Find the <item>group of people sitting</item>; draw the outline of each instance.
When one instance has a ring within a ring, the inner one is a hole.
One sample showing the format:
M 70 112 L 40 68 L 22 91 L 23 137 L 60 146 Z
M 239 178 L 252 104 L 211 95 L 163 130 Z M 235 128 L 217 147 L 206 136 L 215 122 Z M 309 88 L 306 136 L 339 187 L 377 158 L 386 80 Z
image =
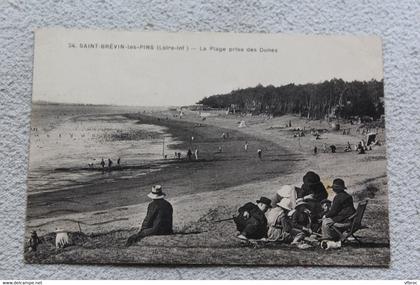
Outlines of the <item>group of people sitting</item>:
M 328 193 L 320 179 L 319 175 L 309 170 L 303 177 L 303 184 L 300 188 L 289 185 L 282 186 L 272 198 L 262 197 L 255 204 L 250 202 L 239 208 L 238 213 L 233 219 L 239 232 L 238 238 L 245 240 L 255 239 L 288 243 L 300 246 L 304 245 L 308 238 L 331 241 L 339 240 L 339 234 L 330 227 L 336 223 L 342 223 L 347 221 L 356 211 L 353 204 L 353 197 L 346 192 L 345 182 L 339 178 L 335 179 L 331 187 L 335 194 L 333 201 L 328 200 Z M 150 235 L 168 235 L 173 233 L 173 209 L 170 203 L 164 199 L 165 195 L 160 185 L 155 185 L 147 196 L 153 200 L 148 206 L 147 213 L 139 232 L 129 237 L 125 245 L 129 246 Z
M 336 223 L 346 222 L 356 211 L 353 202 L 352 196 L 345 191 L 347 189 L 343 180 L 339 178 L 333 181 L 332 189 L 335 193 L 333 201 L 328 200 L 328 193 L 320 179 L 319 175 L 311 171 L 305 174 L 303 178 L 303 184 L 300 188 L 289 185 L 285 185 L 279 189 L 272 199 L 265 197 L 261 197 L 255 204 L 250 202 L 239 208 L 238 215 L 234 217 L 237 229 L 240 233 L 237 237 L 244 240 L 255 239 L 260 239 L 294 244 L 298 245 L 303 243 L 306 238 L 321 240 L 337 241 L 339 238 L 339 234 L 330 227 Z

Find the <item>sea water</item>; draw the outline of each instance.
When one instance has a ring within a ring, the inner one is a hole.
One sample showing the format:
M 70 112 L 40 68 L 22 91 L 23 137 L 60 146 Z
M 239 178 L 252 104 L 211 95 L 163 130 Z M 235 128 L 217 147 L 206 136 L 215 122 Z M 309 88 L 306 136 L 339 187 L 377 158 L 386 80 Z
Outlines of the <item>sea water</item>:
M 159 170 L 155 162 L 153 167 L 140 167 L 163 159 L 165 154 L 172 159 L 175 149 L 167 149 L 177 143 L 168 133 L 166 127 L 148 124 L 141 124 L 134 120 L 126 118 L 123 114 L 137 112 L 145 112 L 144 108 L 101 106 L 68 105 L 58 104 L 34 104 L 32 112 L 29 163 L 28 193 L 63 190 L 100 180 L 104 182 L 116 179 L 126 179 Z M 118 157 L 123 171 L 108 171 L 108 159 L 112 160 L 114 170 L 117 164 Z M 102 158 L 106 164 L 102 172 L 101 164 Z

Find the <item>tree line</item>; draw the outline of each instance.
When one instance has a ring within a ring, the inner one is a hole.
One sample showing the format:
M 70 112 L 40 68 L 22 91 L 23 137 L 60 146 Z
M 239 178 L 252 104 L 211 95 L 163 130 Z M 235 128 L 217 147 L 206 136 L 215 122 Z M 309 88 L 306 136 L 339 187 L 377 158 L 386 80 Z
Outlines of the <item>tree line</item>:
M 227 94 L 218 94 L 204 98 L 197 103 L 213 108 L 222 108 L 237 112 L 257 114 L 266 114 L 276 116 L 287 114 L 298 114 L 309 119 L 322 119 L 328 117 L 334 117 L 347 118 L 368 116 L 377 119 L 384 114 L 384 110 L 383 99 L 384 95 L 383 86 L 383 80 L 359 81 L 347 82 L 341 79 L 334 79 L 318 83 L 311 83 L 298 85 L 290 84 L 278 87 L 271 85 L 266 86 L 258 85 L 254 87 L 234 90 Z

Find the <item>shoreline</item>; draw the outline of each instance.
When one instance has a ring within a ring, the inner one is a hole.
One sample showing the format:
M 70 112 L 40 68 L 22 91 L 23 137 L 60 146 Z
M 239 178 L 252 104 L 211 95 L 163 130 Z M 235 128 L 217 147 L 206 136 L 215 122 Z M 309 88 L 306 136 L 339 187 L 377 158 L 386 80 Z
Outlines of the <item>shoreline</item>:
M 262 180 L 275 177 L 291 169 L 294 158 L 276 144 L 238 131 L 205 124 L 197 128 L 195 123 L 171 119 L 165 120 L 160 119 L 158 113 L 153 116 L 136 113 L 138 114 L 125 114 L 126 118 L 138 120 L 138 123 L 159 125 L 164 126 L 178 144 L 171 145 L 168 149 L 184 149 L 183 154 L 184 158 L 188 147 L 199 149 L 199 160 L 188 161 L 185 158 L 179 161 L 174 159 L 155 161 L 141 167 L 142 169 L 157 166 L 166 165 L 156 171 L 148 173 L 142 176 L 129 179 L 117 179 L 111 183 L 101 182 L 102 178 L 85 185 L 80 185 L 67 190 L 61 190 L 37 193 L 31 193 L 28 197 L 28 204 L 27 217 L 29 221 L 36 218 L 48 218 L 57 214 L 90 212 L 104 210 L 117 207 L 143 203 L 148 201 L 146 195 L 153 184 L 164 184 L 164 188 L 171 189 L 169 195 L 173 197 L 200 192 L 213 191 L 243 184 L 251 181 Z M 263 146 L 265 152 L 271 155 L 270 159 L 259 161 L 256 154 L 256 149 Z M 230 138 L 224 142 L 220 137 L 223 132 L 229 132 Z M 249 142 L 250 148 L 248 152 L 242 150 L 245 139 Z M 256 172 L 252 169 L 255 163 L 261 163 L 261 169 Z M 195 136 L 194 143 L 187 143 L 189 136 Z M 218 145 L 223 145 L 223 153 L 218 153 Z

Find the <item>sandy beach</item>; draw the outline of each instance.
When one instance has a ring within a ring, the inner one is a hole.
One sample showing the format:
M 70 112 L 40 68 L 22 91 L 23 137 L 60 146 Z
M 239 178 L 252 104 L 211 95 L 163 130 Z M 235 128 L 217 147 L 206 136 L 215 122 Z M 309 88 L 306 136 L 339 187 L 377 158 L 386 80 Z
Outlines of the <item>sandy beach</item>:
M 154 160 L 145 165 L 156 170 L 142 176 L 131 178 L 117 177 L 110 181 L 99 176 L 91 184 L 79 185 L 68 190 L 32 194 L 28 196 L 27 234 L 34 229 L 46 239 L 37 253 L 25 253 L 25 261 L 33 263 L 153 263 L 202 264 L 264 264 L 329 265 L 333 259 L 335 264 L 354 266 L 385 266 L 389 260 L 389 241 L 387 207 L 386 150 L 384 144 L 375 147 L 364 155 L 343 151 L 347 143 L 356 144 L 363 136 L 355 131 L 358 126 L 342 123 L 342 128 L 350 129 L 349 136 L 332 130 L 326 121 L 311 121 L 292 115 L 272 118 L 261 116 L 247 116 L 214 114 L 203 120 L 197 112 L 187 111 L 182 119 L 173 117 L 172 111 L 158 111 L 146 115 L 141 113 L 120 114 L 140 124 L 150 124 L 164 127 L 176 143 L 167 147 L 168 159 Z M 256 249 L 245 247 L 235 239 L 235 227 L 232 221 L 216 223 L 216 220 L 231 217 L 242 204 L 253 201 L 264 195 L 270 197 L 284 184 L 301 185 L 303 175 L 310 170 L 317 172 L 326 186 L 331 184 L 333 179 L 339 177 L 344 179 L 356 203 L 365 199 L 369 200 L 364 222 L 370 228 L 361 232 L 369 246 L 347 246 L 338 251 L 326 252 L 320 249 L 301 250 L 285 245 Z M 162 184 L 174 209 L 174 236 L 147 237 L 138 244 L 129 248 L 124 247 L 125 239 L 137 230 L 145 214 L 148 200 L 146 196 L 153 184 Z M 55 227 L 63 227 L 72 232 L 76 245 L 57 251 L 52 244 Z M 199 149 L 199 159 L 192 161 L 185 159 L 178 160 L 173 158 L 173 151 L 182 150 L 184 157 L 188 148 Z M 337 153 L 322 153 L 323 143 L 337 145 Z M 325 131 L 317 141 L 308 131 L 313 128 Z M 306 136 L 298 138 L 293 136 L 296 128 L 305 129 Z M 383 129 L 378 129 L 379 141 L 384 142 Z M 259 147 L 263 150 L 263 158 L 259 159 L 256 152 Z M 221 139 L 221 133 L 229 133 L 229 139 Z M 238 128 L 240 121 L 246 121 L 246 127 Z M 249 144 L 248 152 L 243 147 L 246 140 Z M 318 147 L 318 154 L 313 154 L 314 146 Z M 119 172 L 136 170 L 128 167 Z M 292 128 L 284 127 L 290 120 Z M 382 220 L 374 218 L 380 215 Z

